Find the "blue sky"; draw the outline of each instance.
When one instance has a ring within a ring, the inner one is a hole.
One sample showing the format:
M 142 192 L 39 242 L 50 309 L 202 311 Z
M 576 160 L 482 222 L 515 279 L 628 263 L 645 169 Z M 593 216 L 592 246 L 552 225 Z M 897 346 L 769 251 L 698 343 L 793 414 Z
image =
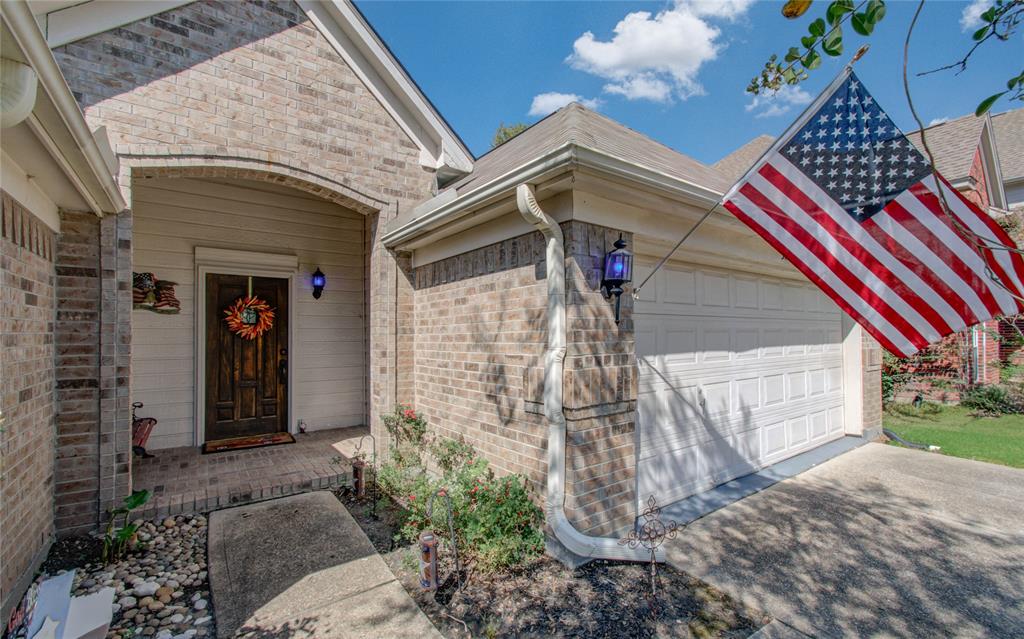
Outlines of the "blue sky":
M 847 28 L 845 56 L 827 60 L 789 99 L 753 106 L 744 88 L 770 54 L 797 44 L 809 20 L 788 21 L 780 16 L 780 2 L 681 0 L 674 2 L 461 2 L 359 0 L 357 4 L 432 101 L 477 156 L 487 151 L 498 122 L 533 122 L 563 98 L 542 96 L 552 93 L 575 95 L 605 114 L 673 148 L 705 162 L 713 162 L 761 133 L 779 135 L 813 95 L 817 95 L 864 40 Z M 1015 42 L 989 44 L 976 53 L 968 70 L 958 77 L 949 72 L 911 80 L 915 102 L 925 122 L 971 113 L 982 98 L 999 90 L 1024 60 L 1024 41 L 1019 34 Z M 898 125 L 907 130 L 915 129 L 901 85 L 902 42 L 916 2 L 889 0 L 887 15 L 870 40 L 872 50 L 855 67 L 859 76 Z M 954 61 L 970 46 L 970 33 L 960 25 L 968 2 L 934 1 L 926 4 L 911 49 L 911 71 L 925 70 Z M 823 14 L 827 2 L 818 0 L 807 15 Z M 1008 109 L 1004 101 L 994 111 Z

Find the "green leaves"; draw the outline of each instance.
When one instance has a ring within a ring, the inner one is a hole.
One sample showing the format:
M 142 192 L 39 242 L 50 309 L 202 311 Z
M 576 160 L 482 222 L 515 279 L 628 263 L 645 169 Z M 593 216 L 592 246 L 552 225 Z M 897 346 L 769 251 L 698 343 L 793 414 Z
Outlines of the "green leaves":
M 807 70 L 813 70 L 817 68 L 821 65 L 822 59 L 820 55 L 814 50 L 809 50 L 801 59 L 801 63 Z
M 851 19 L 851 25 L 857 33 L 863 36 L 869 36 L 873 30 L 874 25 L 869 20 L 865 13 L 855 13 Z
M 998 99 L 1007 93 L 1009 91 L 1003 91 L 988 97 L 979 104 L 975 112 L 975 115 L 980 117 L 988 111 Z
M 886 15 L 886 5 L 884 0 L 834 0 L 827 5 L 824 17 L 819 17 L 808 23 L 807 34 L 800 38 L 800 47 L 790 47 L 784 55 L 782 64 L 777 62 L 777 56 L 772 56 L 757 77 L 753 78 L 747 88 L 747 92 L 757 95 L 762 91 L 776 91 L 784 84 L 797 84 L 808 77 L 807 71 L 815 70 L 822 65 L 822 54 L 834 57 L 842 55 L 844 50 L 843 23 L 848 21 L 855 32 L 863 36 L 871 36 L 875 27 Z M 788 18 L 795 18 L 804 14 L 812 3 L 808 0 L 789 0 L 783 7 L 783 15 Z
M 130 512 L 131 511 L 147 503 L 150 498 L 150 492 L 147 490 L 137 490 L 123 500 L 123 508 Z
M 1019 75 L 1009 78 L 1006 84 L 1007 90 L 999 92 L 988 97 L 979 104 L 975 112 L 976 116 L 980 116 L 990 110 L 994 103 L 1007 94 L 1011 94 L 1009 100 L 1024 100 L 1024 70 Z
M 863 36 L 868 36 L 872 33 L 875 26 L 885 16 L 886 8 L 883 0 L 869 0 L 865 11 L 854 14 L 851 19 L 851 25 L 856 32 Z
M 841 26 L 835 26 L 822 40 L 822 50 L 828 55 L 834 57 L 841 55 L 843 51 L 843 39 Z
M 865 13 L 866 13 L 872 25 L 876 25 L 886 16 L 886 7 L 883 0 L 869 0 Z
M 834 27 L 839 24 L 845 14 L 852 12 L 854 8 L 854 4 L 852 0 L 836 0 L 829 5 L 826 14 L 826 18 L 829 24 Z

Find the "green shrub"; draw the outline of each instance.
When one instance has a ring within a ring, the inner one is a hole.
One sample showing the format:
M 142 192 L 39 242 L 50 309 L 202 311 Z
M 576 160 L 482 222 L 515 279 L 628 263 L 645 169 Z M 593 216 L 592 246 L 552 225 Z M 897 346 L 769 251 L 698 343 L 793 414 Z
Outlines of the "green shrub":
M 397 537 L 399 541 L 413 542 L 422 530 L 429 528 L 444 541 L 450 537 L 445 499 L 440 495 L 434 499 L 432 515 L 427 514 L 430 498 L 442 489 L 451 501 L 456 539 L 461 557 L 475 561 L 477 569 L 486 572 L 498 571 L 518 565 L 538 555 L 543 549 L 542 512 L 531 499 L 527 482 L 520 474 L 496 477 L 487 460 L 477 455 L 473 447 L 466 442 L 442 438 L 429 442 L 425 420 L 409 408 L 404 406 L 385 419 L 400 437 L 393 437 L 392 458 L 379 469 L 378 478 L 380 491 L 404 505 L 405 511 Z M 437 466 L 440 476 L 427 473 L 422 454 L 424 450 Z M 406 425 L 413 424 L 419 429 L 419 421 L 424 429 L 420 432 L 402 433 Z M 406 445 L 416 439 L 416 454 L 412 454 Z
M 893 402 L 898 394 L 913 380 L 914 373 L 906 361 L 884 351 L 881 378 L 881 392 L 883 405 L 887 405 Z
M 903 417 L 908 417 L 924 419 L 934 417 L 942 413 L 943 409 L 943 405 L 935 402 L 922 402 L 919 406 L 909 403 L 896 403 L 895 402 L 886 406 L 886 410 L 889 414 L 896 415 Z
M 1006 386 L 993 384 L 973 387 L 964 391 L 961 396 L 960 404 L 965 407 L 970 408 L 980 413 L 989 415 L 1016 414 L 1024 413 L 1024 398 L 1018 389 L 1012 389 Z

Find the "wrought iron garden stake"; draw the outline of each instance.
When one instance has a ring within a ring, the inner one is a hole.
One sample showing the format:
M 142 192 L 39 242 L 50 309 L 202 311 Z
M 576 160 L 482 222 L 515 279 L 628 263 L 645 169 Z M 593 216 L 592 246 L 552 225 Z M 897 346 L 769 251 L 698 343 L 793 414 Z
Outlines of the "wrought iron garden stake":
M 462 588 L 461 569 L 458 552 L 453 518 L 453 514 L 450 497 L 443 488 L 435 492 L 429 499 L 427 509 L 427 522 L 431 524 L 432 520 L 433 505 L 435 498 L 439 495 L 445 498 L 447 514 L 447 520 L 449 531 L 449 537 L 452 550 L 458 587 L 459 592 Z
M 675 521 L 670 520 L 664 523 L 661 519 L 661 510 L 658 506 L 655 498 L 652 494 L 647 501 L 647 508 L 640 514 L 637 523 L 627 536 L 618 543 L 633 548 L 642 547 L 648 549 L 651 557 L 650 566 L 651 587 L 649 596 L 651 603 L 652 615 L 657 616 L 656 607 L 657 566 L 656 555 L 656 549 L 662 545 L 666 539 L 674 539 L 681 528 Z
M 371 509 L 371 516 L 376 517 L 376 508 L 378 499 L 376 474 L 377 452 L 375 437 L 371 434 L 366 434 L 359 439 L 355 447 L 356 455 L 360 451 L 363 440 L 368 437 L 371 439 L 372 447 L 372 457 L 371 468 L 373 476 L 373 481 L 372 483 L 373 489 Z

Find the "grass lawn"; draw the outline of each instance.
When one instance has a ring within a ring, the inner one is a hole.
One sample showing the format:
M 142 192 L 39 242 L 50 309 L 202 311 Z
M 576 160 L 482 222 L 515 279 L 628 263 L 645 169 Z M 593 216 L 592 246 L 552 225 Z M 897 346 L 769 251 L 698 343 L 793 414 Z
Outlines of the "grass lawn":
M 936 405 L 926 405 L 919 409 L 904 405 L 896 405 L 884 413 L 884 426 L 907 440 L 923 444 L 940 446 L 942 454 L 1024 468 L 1024 415 L 1006 415 L 999 417 L 973 417 L 970 410 L 959 406 L 943 407 Z

